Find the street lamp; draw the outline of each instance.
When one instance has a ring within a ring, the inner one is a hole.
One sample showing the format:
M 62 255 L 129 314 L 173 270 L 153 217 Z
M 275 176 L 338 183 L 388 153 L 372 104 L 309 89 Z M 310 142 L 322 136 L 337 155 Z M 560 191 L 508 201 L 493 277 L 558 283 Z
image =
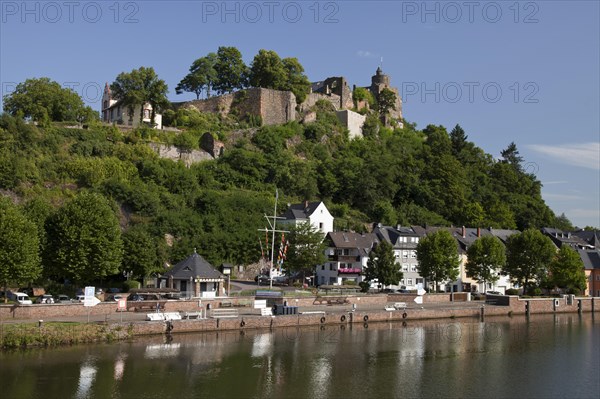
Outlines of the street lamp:
M 227 296 L 230 296 L 230 279 L 232 266 L 230 265 L 223 264 L 222 268 L 223 270 L 223 274 L 227 276 Z

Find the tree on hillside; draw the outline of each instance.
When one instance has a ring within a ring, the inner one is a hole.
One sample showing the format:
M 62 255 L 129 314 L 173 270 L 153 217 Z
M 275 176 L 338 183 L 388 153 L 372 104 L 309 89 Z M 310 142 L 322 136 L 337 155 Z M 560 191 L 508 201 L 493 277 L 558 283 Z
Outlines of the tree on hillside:
M 378 100 L 378 104 L 379 116 L 383 117 L 389 114 L 391 111 L 396 109 L 396 105 L 397 97 L 395 93 L 391 90 L 387 88 L 384 88 L 379 95 L 377 99 Z
M 370 253 L 365 274 L 365 281 L 369 283 L 374 280 L 377 280 L 380 290 L 389 285 L 397 285 L 403 277 L 403 274 L 398 264 L 396 264 L 392 245 L 385 240 L 376 245 Z
M 98 114 L 88 106 L 86 107 L 80 96 L 71 89 L 61 87 L 58 83 L 47 78 L 34 78 L 18 84 L 15 90 L 4 97 L 4 111 L 14 116 L 21 115 L 26 118 L 30 118 L 35 121 L 44 124 L 50 121 L 72 121 L 89 122 L 98 119 Z
M 487 283 L 492 282 L 496 282 L 499 278 L 499 273 L 506 264 L 506 256 L 504 246 L 499 239 L 493 236 L 483 236 L 474 241 L 472 245 L 467 250 L 467 255 L 468 259 L 466 265 L 466 271 L 467 277 L 476 279 L 480 283 L 484 283 L 484 292 L 487 292 Z
M 521 165 L 523 161 L 523 157 L 519 155 L 519 152 L 515 143 L 511 142 L 507 147 L 507 148 L 501 151 L 502 161 L 503 163 L 507 163 L 511 165 L 520 171 L 521 169 Z
M 210 53 L 203 57 L 199 58 L 193 62 L 192 66 L 190 67 L 188 75 L 185 76 L 176 87 L 176 94 L 181 94 L 184 92 L 193 92 L 198 100 L 203 90 L 208 98 L 210 96 L 212 88 L 217 79 L 217 74 L 215 67 L 217 56 L 215 53 Z
M 52 216 L 48 223 L 48 243 L 44 256 L 44 263 L 48 268 L 48 274 L 53 277 L 66 278 L 79 283 L 87 283 L 117 273 L 121 264 L 123 248 L 119 223 L 117 217 L 108 200 L 100 194 L 83 192 L 67 203 Z
M 583 262 L 577 251 L 567 245 L 563 245 L 555 255 L 548 268 L 548 278 L 550 286 L 570 290 L 568 291 L 577 294 L 584 292 L 587 284 Z
M 452 152 L 455 157 L 458 157 L 463 149 L 467 146 L 467 139 L 468 137 L 462 127 L 458 123 L 453 129 L 450 134 L 450 138 L 452 146 Z
M 141 67 L 128 73 L 124 72 L 120 73 L 110 87 L 114 98 L 128 108 L 129 116 L 133 115 L 133 111 L 136 106 L 140 107 L 140 125 L 143 121 L 145 104 L 148 103 L 152 106 L 151 123 L 153 126 L 156 113 L 167 107 L 169 103 L 167 98 L 168 88 L 164 80 L 159 79 L 156 73 L 152 67 Z
M 287 236 L 289 240 L 289 246 L 284 264 L 284 269 L 297 271 L 305 269 L 314 269 L 317 265 L 321 265 L 326 261 L 326 257 L 324 253 L 325 245 L 323 242 L 323 234 L 317 229 L 309 223 L 302 223 L 297 226 L 290 228 L 290 232 Z
M 278 54 L 274 51 L 261 49 L 254 58 L 250 67 L 249 80 L 249 84 L 254 87 L 270 88 L 279 90 L 283 88 L 287 80 L 286 71 L 283 63 Z
M 126 273 L 131 273 L 133 279 L 141 279 L 154 273 L 162 271 L 165 259 L 159 258 L 159 254 L 164 252 L 164 248 L 142 227 L 136 227 L 129 228 L 122 236 L 124 251 L 122 263 L 122 271 Z
M 429 234 L 420 240 L 417 246 L 417 257 L 419 274 L 429 281 L 433 281 L 436 293 L 437 291 L 439 282 L 452 281 L 457 278 L 459 261 L 456 241 L 448 231 L 444 230 L 439 231 Z
M 17 285 L 30 283 L 41 275 L 41 270 L 39 251 L 39 240 L 36 225 L 30 221 L 6 198 L 0 196 L 0 283 L 6 293 L 9 282 Z M 5 295 L 5 303 L 7 298 Z
M 219 94 L 230 93 L 238 89 L 243 89 L 246 85 L 248 73 L 248 69 L 243 60 L 240 51 L 234 47 L 219 47 L 216 60 L 214 67 L 217 79 L 214 85 L 214 89 L 216 89 Z
M 282 90 L 288 90 L 293 92 L 296 98 L 297 103 L 301 104 L 305 99 L 310 90 L 311 84 L 308 78 L 304 73 L 304 68 L 296 58 L 292 57 L 289 57 L 282 60 L 283 65 L 286 72 L 286 79 L 285 83 L 282 87 Z
M 522 287 L 524 292 L 527 292 L 530 282 L 541 282 L 544 278 L 547 272 L 547 268 L 555 254 L 556 248 L 550 239 L 537 230 L 533 229 L 529 229 L 509 237 L 506 244 L 507 260 L 504 271 L 509 274 L 512 280 Z

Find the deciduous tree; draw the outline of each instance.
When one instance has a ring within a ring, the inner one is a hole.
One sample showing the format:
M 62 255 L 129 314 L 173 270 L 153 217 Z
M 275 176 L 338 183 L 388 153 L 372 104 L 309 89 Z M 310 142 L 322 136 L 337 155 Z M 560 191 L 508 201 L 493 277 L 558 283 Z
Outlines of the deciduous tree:
M 429 281 L 433 281 L 435 285 L 435 291 L 437 292 L 439 283 L 445 281 L 452 281 L 457 278 L 459 261 L 456 241 L 448 231 L 444 230 L 439 231 L 429 234 L 420 240 L 417 246 L 417 258 L 419 263 L 418 268 L 420 275 Z
M 553 260 L 549 264 L 548 272 L 549 282 L 552 286 L 564 289 L 568 289 L 571 292 L 578 294 L 586 289 L 586 279 L 583 262 L 577 252 L 567 245 L 563 245 L 555 255 Z
M 44 264 L 48 266 L 48 271 L 51 276 L 67 278 L 79 283 L 85 283 L 117 273 L 121 264 L 123 248 L 119 223 L 117 217 L 108 200 L 100 194 L 82 192 L 57 211 L 50 219 L 48 225 L 48 243 L 45 253 Z
M 284 267 L 288 270 L 314 269 L 317 265 L 321 265 L 326 261 L 326 257 L 324 253 L 325 245 L 323 242 L 323 234 L 317 229 L 309 223 L 300 223 L 299 225 L 290 228 L 289 239 L 289 246 L 287 254 L 287 260 Z
M 467 277 L 474 278 L 480 283 L 484 283 L 484 292 L 487 291 L 487 282 L 496 282 L 499 278 L 499 273 L 506 264 L 506 256 L 504 246 L 499 239 L 493 236 L 483 236 L 474 241 L 472 245 L 467 250 L 467 255 L 468 259 L 466 265 L 466 269 Z
M 385 286 L 390 285 L 397 285 L 403 277 L 403 274 L 398 264 L 396 264 L 392 245 L 386 241 L 382 241 L 370 252 L 365 273 L 365 281 L 370 282 L 374 280 L 377 280 L 380 290 Z
M 531 282 L 541 282 L 547 273 L 547 269 L 555 254 L 556 248 L 550 239 L 537 230 L 533 229 L 528 229 L 519 234 L 515 234 L 509 237 L 506 244 L 507 260 L 505 270 L 510 276 L 513 281 L 523 287 L 523 291 L 526 292 Z
M 248 73 L 248 68 L 245 64 L 242 58 L 242 55 L 238 49 L 234 47 L 218 47 L 216 62 L 214 68 L 216 72 L 217 79 L 214 85 L 214 87 L 219 94 L 230 93 L 238 89 L 243 89 L 246 85 Z
M 188 75 L 185 76 L 176 87 L 176 94 L 181 94 L 184 92 L 193 92 L 198 100 L 203 90 L 208 98 L 210 96 L 212 88 L 217 79 L 217 74 L 215 67 L 217 56 L 215 53 L 210 53 L 203 57 L 199 58 L 193 62 L 192 66 L 190 67 Z
M 7 292 L 7 286 L 9 283 L 18 284 L 30 283 L 41 275 L 41 269 L 39 251 L 39 242 L 36 225 L 25 217 L 8 199 L 0 197 L 0 279 L 4 292 Z M 7 298 L 5 295 L 5 303 Z

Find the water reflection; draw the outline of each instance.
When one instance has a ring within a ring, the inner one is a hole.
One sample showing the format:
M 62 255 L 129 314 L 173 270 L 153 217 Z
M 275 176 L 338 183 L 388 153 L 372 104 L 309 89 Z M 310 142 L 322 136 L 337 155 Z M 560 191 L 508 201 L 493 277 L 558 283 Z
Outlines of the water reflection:
M 278 330 L 175 335 L 169 344 L 162 336 L 140 339 L 135 342 L 0 354 L 0 373 L 6 397 L 48 398 L 53 397 L 100 398 L 117 397 L 169 398 L 182 396 L 199 397 L 262 397 L 266 398 L 311 397 L 319 398 L 332 397 L 483 397 L 596 397 L 600 390 L 599 371 L 600 323 L 588 316 L 566 315 L 540 317 L 487 318 L 485 323 L 470 319 L 447 322 L 433 321 L 360 325 L 293 328 Z

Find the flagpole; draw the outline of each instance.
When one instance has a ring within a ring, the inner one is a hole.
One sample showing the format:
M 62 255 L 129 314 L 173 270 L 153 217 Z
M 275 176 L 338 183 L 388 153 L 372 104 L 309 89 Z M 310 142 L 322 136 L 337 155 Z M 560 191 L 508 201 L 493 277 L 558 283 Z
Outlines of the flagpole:
M 272 289 L 273 285 L 272 275 L 273 271 L 274 261 L 274 249 L 275 235 L 276 225 L 277 211 L 278 193 L 278 189 L 276 189 L 276 193 L 274 210 L 273 221 L 272 242 L 271 259 L 271 263 L 269 271 L 269 275 L 270 289 Z

